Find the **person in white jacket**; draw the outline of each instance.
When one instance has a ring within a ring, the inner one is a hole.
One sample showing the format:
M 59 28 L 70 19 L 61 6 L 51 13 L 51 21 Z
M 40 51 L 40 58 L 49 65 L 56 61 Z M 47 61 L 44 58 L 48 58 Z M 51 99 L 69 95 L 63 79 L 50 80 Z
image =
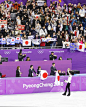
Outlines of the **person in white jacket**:
M 38 23 L 37 22 L 35 29 L 38 34 L 40 30 L 41 29 L 41 25 Z
M 67 91 L 67 88 L 69 92 L 67 96 L 70 96 L 70 86 L 72 78 L 72 75 L 70 71 L 68 69 L 68 73 L 69 75 L 68 80 L 65 80 L 63 81 L 67 83 L 66 88 L 66 89 L 63 95 L 66 95 Z
M 81 22 L 84 21 L 85 17 L 85 10 L 82 6 L 81 9 L 79 11 L 80 18 Z
M 45 37 L 47 35 L 47 31 L 44 25 L 42 29 L 40 29 L 39 34 L 40 36 L 44 35 Z

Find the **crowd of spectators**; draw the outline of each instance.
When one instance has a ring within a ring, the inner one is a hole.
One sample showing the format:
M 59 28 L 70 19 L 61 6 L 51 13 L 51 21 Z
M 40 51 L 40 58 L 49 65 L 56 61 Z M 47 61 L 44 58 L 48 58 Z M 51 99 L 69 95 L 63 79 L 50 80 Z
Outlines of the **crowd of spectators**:
M 22 1 L 20 4 L 17 2 L 14 3 L 9 0 L 5 1 L 0 4 L 0 20 L 7 20 L 7 29 L 4 29 L 4 27 L 0 28 L 0 38 L 18 37 L 20 37 L 23 39 L 28 39 L 28 36 L 34 35 L 34 39 L 51 38 L 56 38 L 56 41 L 50 42 L 52 41 L 44 42 L 41 41 L 40 45 L 36 45 L 32 44 L 33 47 L 40 46 L 62 46 L 63 44 L 63 42 L 69 42 L 76 43 L 78 42 L 82 44 L 86 42 L 86 5 L 82 5 L 82 7 L 80 3 L 76 4 L 78 5 L 69 3 L 68 5 L 64 3 L 64 4 L 62 7 L 59 2 L 55 1 L 56 2 L 52 2 L 52 0 L 50 0 L 50 6 L 48 7 L 45 1 L 43 6 L 38 6 L 37 1 L 35 0 L 27 0 L 26 5 L 23 5 Z M 25 25 L 25 30 L 18 30 L 18 25 Z M 21 46 L 23 45 L 19 43 L 16 43 L 15 46 L 18 47 L 21 45 Z M 10 46 L 5 44 L 4 46 L 9 47 L 7 46 Z

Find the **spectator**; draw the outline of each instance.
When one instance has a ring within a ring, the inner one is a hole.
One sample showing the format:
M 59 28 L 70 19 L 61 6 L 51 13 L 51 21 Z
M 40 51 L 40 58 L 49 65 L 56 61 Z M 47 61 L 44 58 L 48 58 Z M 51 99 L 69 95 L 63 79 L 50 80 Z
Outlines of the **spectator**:
M 51 42 L 49 40 L 47 43 L 46 41 L 46 46 L 50 46 L 51 44 Z M 48 36 L 45 38 L 51 38 L 49 33 Z
M 29 57 L 27 57 L 26 61 L 31 61 Z
M 55 33 L 54 31 L 53 36 L 52 38 L 56 38 L 57 40 L 57 37 Z M 52 45 L 52 46 L 56 46 L 56 41 L 54 41 Z
M 17 3 L 17 1 L 14 3 L 13 4 L 14 9 L 18 10 L 20 5 L 20 4 Z
M 42 36 L 42 35 L 46 36 L 47 35 L 47 31 L 44 25 L 42 29 L 40 29 L 39 35 Z
M 45 37 L 43 34 L 40 38 L 41 40 L 40 46 L 43 47 L 41 46 L 45 46 L 45 42 L 42 42 L 42 38 L 46 38 Z
M 46 1 L 43 6 L 40 7 L 35 0 L 29 1 L 28 0 L 24 6 L 23 2 L 20 3 L 20 4 L 16 2 L 14 3 L 9 0 L 6 1 L 0 4 L 0 19 L 5 21 L 6 19 L 7 23 L 7 26 L 3 25 L 0 28 L 0 39 L 2 34 L 3 35 L 2 39 L 3 38 L 7 37 L 7 35 L 11 35 L 8 37 L 14 37 L 16 38 L 17 36 L 21 38 L 19 39 L 28 39 L 28 36 L 34 35 L 36 37 L 33 39 L 40 39 L 49 37 L 58 39 L 56 40 L 58 41 L 51 42 L 49 41 L 48 43 L 42 42 L 41 41 L 40 46 L 61 46 L 61 48 L 63 44 L 63 40 L 65 43 L 65 41 L 69 42 L 78 43 L 80 39 L 81 41 L 82 36 L 84 36 L 83 40 L 85 44 L 86 40 L 85 32 L 86 24 L 86 5 L 81 5 L 79 2 L 78 5 L 69 3 L 68 6 L 64 3 L 64 5 L 62 6 L 57 2 L 52 2 L 52 0 L 50 2 L 50 6 L 48 7 L 46 3 Z M 21 46 L 19 44 L 15 44 L 16 48 L 17 47 Z M 6 46 L 8 47 L 10 45 L 5 45 L 1 44 L 1 46 Z M 37 46 L 33 44 L 33 45 L 30 46 L 38 47 Z M 22 35 L 21 36 L 19 35 L 18 34 L 18 33 Z M 24 34 L 21 32 L 25 32 Z M 31 33 L 31 34 L 28 33 L 32 32 Z M 35 35 L 37 34 L 38 36 Z M 13 8 L 12 6 L 13 4 Z M 24 27 L 25 25 L 25 29 Z M 49 35 L 50 33 L 50 37 Z
M 83 7 L 81 7 L 81 9 L 79 11 L 80 18 L 81 22 L 84 22 L 85 20 L 85 11 Z
M 58 38 L 56 44 L 58 46 L 62 46 L 63 41 L 62 36 L 58 36 Z
M 84 39 L 80 38 L 79 43 L 83 44 L 83 40 Z

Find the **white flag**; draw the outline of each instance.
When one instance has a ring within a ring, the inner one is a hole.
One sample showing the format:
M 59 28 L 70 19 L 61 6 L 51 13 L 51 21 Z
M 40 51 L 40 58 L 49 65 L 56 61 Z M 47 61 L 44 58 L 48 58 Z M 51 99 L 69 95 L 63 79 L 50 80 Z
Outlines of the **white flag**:
M 31 40 L 30 39 L 28 40 L 23 40 L 23 44 L 21 45 L 26 46 L 31 46 Z
M 40 79 L 43 80 L 47 79 L 48 74 L 46 70 L 41 70 L 40 74 L 40 76 L 41 74 Z
M 70 48 L 70 42 L 63 42 L 63 48 Z
M 32 43 L 36 45 L 40 45 L 41 41 L 41 39 L 32 39 Z
M 28 39 L 32 39 L 30 40 L 34 39 L 34 35 L 30 35 L 32 36 L 28 36 Z
M 78 51 L 84 52 L 85 48 L 85 44 L 78 43 Z
M 52 41 L 52 42 L 57 40 L 55 39 L 57 38 L 47 38 L 48 41 Z
M 60 85 L 60 77 L 58 71 L 56 72 L 55 81 L 55 85 L 58 86 Z

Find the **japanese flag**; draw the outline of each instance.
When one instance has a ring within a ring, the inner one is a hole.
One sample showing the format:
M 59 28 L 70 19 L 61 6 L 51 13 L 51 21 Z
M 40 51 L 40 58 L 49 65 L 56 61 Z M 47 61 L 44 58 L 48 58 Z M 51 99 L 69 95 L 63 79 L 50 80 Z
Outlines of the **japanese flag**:
M 55 81 L 55 85 L 58 86 L 60 85 L 60 77 L 58 71 L 56 72 Z
M 40 79 L 43 80 L 47 79 L 48 74 L 46 70 L 41 70 L 41 74 Z
M 4 38 L 1 39 L 1 44 L 6 44 L 6 39 Z
M 11 38 L 11 45 L 15 45 L 15 38 Z
M 78 51 L 84 52 L 85 48 L 85 44 L 78 43 Z
M 12 4 L 10 4 L 6 3 L 6 8 L 9 9 L 11 8 Z
M 35 18 L 38 19 L 39 17 L 39 15 L 35 15 Z
M 20 40 L 20 37 L 16 37 L 16 40 Z
M 7 8 L 9 8 L 9 4 L 7 3 L 6 7 L 7 5 Z
M 6 41 L 6 39 L 4 38 L 2 38 L 2 41 Z
M 31 46 L 31 40 L 30 39 L 28 40 L 23 40 L 23 44 L 21 45 L 26 46 Z

